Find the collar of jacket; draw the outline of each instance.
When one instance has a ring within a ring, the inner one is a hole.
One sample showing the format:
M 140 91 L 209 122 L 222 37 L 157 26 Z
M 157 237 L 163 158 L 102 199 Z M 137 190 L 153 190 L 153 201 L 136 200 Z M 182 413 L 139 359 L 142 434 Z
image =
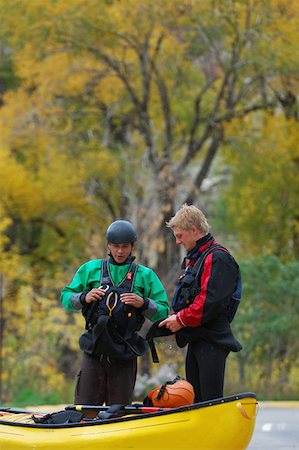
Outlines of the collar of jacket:
M 118 263 L 116 262 L 110 252 L 108 255 L 109 256 L 108 263 L 111 264 L 115 265 L 120 266 L 128 264 L 130 264 L 137 258 L 134 256 L 130 255 L 124 262 L 120 263 Z
M 209 233 L 208 234 L 196 241 L 196 244 L 194 248 L 188 252 L 187 252 L 186 256 L 183 261 L 182 266 L 184 269 L 190 264 L 193 266 L 195 262 L 200 256 L 214 241 L 214 240 L 213 236 Z

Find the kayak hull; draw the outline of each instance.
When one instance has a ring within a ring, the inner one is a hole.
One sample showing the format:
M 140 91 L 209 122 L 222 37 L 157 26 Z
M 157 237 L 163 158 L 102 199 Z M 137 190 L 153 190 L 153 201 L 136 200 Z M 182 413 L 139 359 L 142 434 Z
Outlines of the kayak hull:
M 123 449 L 150 450 L 154 449 L 173 450 L 180 450 L 188 448 L 195 450 L 239 450 L 246 449 L 251 439 L 254 429 L 258 405 L 254 393 L 244 393 L 209 402 L 206 402 L 156 413 L 132 415 L 114 419 L 105 420 L 101 423 L 86 423 L 63 425 L 40 425 L 8 421 L 0 411 L 0 450 L 53 450 L 57 449 L 72 450 L 108 450 Z

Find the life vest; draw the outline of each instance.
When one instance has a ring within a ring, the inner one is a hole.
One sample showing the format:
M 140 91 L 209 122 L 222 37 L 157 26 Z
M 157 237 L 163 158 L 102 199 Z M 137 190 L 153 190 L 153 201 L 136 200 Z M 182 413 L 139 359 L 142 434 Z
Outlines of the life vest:
M 82 312 L 86 321 L 86 329 L 89 330 L 97 323 L 100 316 L 102 315 L 110 317 L 115 326 L 122 336 L 124 336 L 132 331 L 138 331 L 144 322 L 144 318 L 137 309 L 130 305 L 127 305 L 120 300 L 120 294 L 127 292 L 132 292 L 138 266 L 135 262 L 132 262 L 125 277 L 118 285 L 114 285 L 112 279 L 109 269 L 108 259 L 102 259 L 100 285 L 106 292 L 102 299 L 91 303 L 83 307 Z
M 138 267 L 136 263 L 132 262 L 126 276 L 118 285 L 114 285 L 109 270 L 108 259 L 102 260 L 100 285 L 106 292 L 102 299 L 86 305 L 82 308 L 82 313 L 86 321 L 86 332 L 81 335 L 79 341 L 80 348 L 86 353 L 99 356 L 103 355 L 124 360 L 143 355 L 148 349 L 146 341 L 140 336 L 136 332 L 140 330 L 145 320 L 142 314 L 138 309 L 124 303 L 119 299 L 121 294 L 127 292 L 132 292 L 134 284 L 136 272 Z
M 172 301 L 172 307 L 175 313 L 185 308 L 186 308 L 192 304 L 196 296 L 200 290 L 200 284 L 199 275 L 205 260 L 208 255 L 216 251 L 223 251 L 229 254 L 234 261 L 238 270 L 236 286 L 228 305 L 223 305 L 223 312 L 228 315 L 229 322 L 232 322 L 240 303 L 242 292 L 242 282 L 240 270 L 238 265 L 232 256 L 226 248 L 214 243 L 213 242 L 201 255 L 196 262 L 193 267 L 189 266 L 183 275 L 179 278 Z

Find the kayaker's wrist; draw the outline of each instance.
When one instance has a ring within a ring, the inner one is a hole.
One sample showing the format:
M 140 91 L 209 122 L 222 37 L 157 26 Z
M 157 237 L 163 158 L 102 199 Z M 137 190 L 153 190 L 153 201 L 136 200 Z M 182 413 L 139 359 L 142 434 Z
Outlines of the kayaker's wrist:
M 177 313 L 176 315 L 176 319 L 178 323 L 181 327 L 186 327 L 186 326 L 183 321 L 180 315 L 180 313 Z
M 143 304 L 140 308 L 140 311 L 144 311 L 148 309 L 149 303 L 149 299 L 147 298 L 143 298 L 144 303 Z
M 85 306 L 87 304 L 86 299 L 87 292 L 82 292 L 79 299 L 80 299 L 80 302 L 82 306 Z

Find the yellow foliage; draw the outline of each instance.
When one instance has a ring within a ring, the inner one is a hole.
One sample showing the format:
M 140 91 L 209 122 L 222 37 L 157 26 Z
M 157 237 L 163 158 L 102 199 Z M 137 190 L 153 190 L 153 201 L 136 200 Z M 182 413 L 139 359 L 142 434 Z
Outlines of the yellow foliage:
M 33 180 L 28 177 L 28 174 L 22 165 L 16 162 L 15 159 L 10 156 L 7 150 L 2 149 L 1 153 L 0 164 L 1 177 L 0 184 L 0 194 L 2 199 L 2 203 L 5 208 L 13 209 L 18 214 L 26 221 L 37 213 L 42 204 L 38 192 L 35 188 L 35 184 Z M 28 205 L 29 198 L 30 200 Z

